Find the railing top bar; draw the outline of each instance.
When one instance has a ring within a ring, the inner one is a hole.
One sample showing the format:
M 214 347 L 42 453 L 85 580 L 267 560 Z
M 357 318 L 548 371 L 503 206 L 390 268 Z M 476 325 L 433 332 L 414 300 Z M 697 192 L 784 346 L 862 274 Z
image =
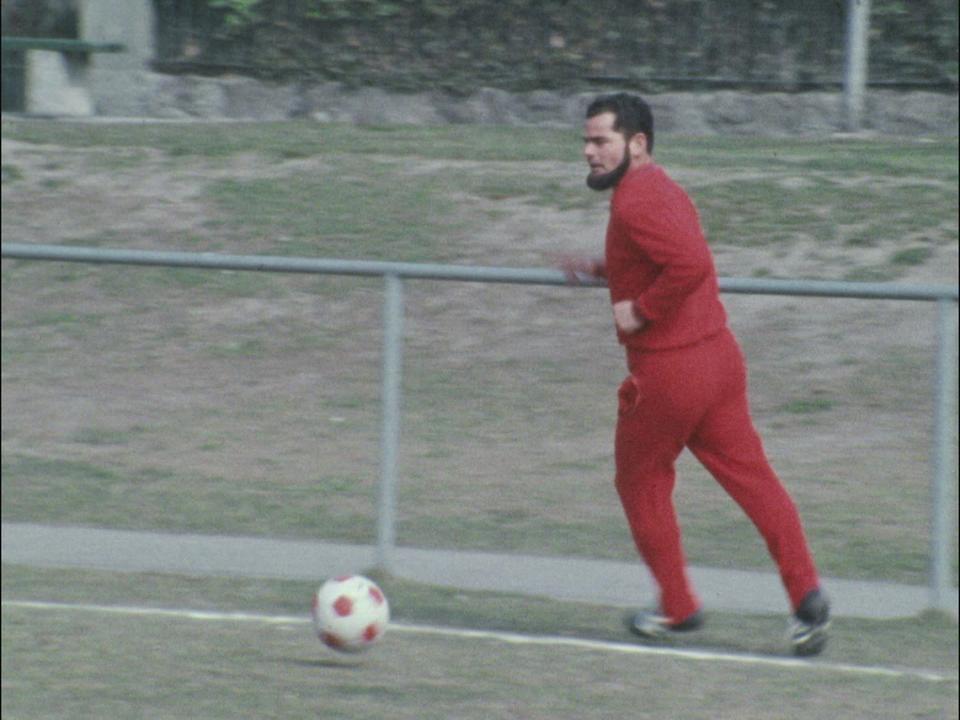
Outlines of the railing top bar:
M 947 300 L 958 301 L 958 286 L 926 284 L 875 283 L 842 281 L 822 281 L 799 279 L 776 279 L 720 278 L 721 290 L 728 293 L 854 298 L 928 301 Z
M 230 255 L 224 254 L 105 249 L 101 248 L 4 243 L 0 247 L 4 258 L 151 266 L 186 267 L 227 270 L 349 275 L 358 276 L 395 276 L 403 278 L 522 284 L 567 285 L 567 278 L 563 272 L 551 269 L 468 266 L 294 257 Z M 725 292 L 735 293 L 931 301 L 938 300 L 958 300 L 958 286 L 801 280 L 721 278 L 720 287 Z M 602 288 L 603 282 L 588 279 L 583 285 Z
M 405 278 L 468 281 L 538 284 L 565 284 L 567 278 L 559 271 L 546 269 L 479 267 L 435 264 L 272 256 L 105 249 L 101 248 L 2 243 L 2 257 L 9 258 L 114 264 L 200 268 L 226 270 L 345 275 L 379 277 L 392 275 Z

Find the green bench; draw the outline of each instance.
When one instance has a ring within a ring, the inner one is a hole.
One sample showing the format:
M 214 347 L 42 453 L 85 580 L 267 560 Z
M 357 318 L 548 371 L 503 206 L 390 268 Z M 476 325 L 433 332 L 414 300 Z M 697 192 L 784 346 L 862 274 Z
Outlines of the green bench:
M 69 53 L 117 53 L 126 51 L 126 45 L 119 43 L 109 43 L 91 42 L 80 40 L 56 38 L 40 38 L 9 36 L 2 36 L 0 40 L 3 51 L 13 51 L 42 50 Z
M 57 52 L 62 54 L 66 63 L 74 67 L 85 68 L 91 55 L 97 53 L 121 53 L 127 50 L 126 44 L 112 42 L 95 42 L 77 39 L 10 36 L 1 36 L 0 41 L 3 56 L 2 111 L 22 112 L 26 109 L 27 95 L 25 61 L 26 53 L 33 51 Z

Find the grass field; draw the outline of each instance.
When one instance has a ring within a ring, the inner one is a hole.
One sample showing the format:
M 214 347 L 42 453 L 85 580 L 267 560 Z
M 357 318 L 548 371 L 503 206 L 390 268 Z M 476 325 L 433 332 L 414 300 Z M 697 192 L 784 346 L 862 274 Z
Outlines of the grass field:
M 392 603 L 394 618 L 404 627 L 391 630 L 382 644 L 363 656 L 339 656 L 325 649 L 311 636 L 307 608 L 312 587 L 301 583 L 23 569 L 3 567 L 3 598 L 56 598 L 60 603 L 199 610 L 205 617 L 8 606 L 3 609 L 3 714 L 5 718 L 96 717 L 207 718 L 516 718 L 543 719 L 612 717 L 734 719 L 832 717 L 842 720 L 866 718 L 956 718 L 957 643 L 954 623 L 936 616 L 898 621 L 837 621 L 830 652 L 822 659 L 802 667 L 775 665 L 782 651 L 783 618 L 712 614 L 709 627 L 695 639 L 654 649 L 677 650 L 700 648 L 721 655 L 748 653 L 762 662 L 746 664 L 715 657 L 625 654 L 616 647 L 562 645 L 539 637 L 624 642 L 618 609 L 495 594 L 464 593 L 378 577 Z M 217 612 L 265 614 L 275 622 L 216 619 Z M 493 631 L 487 638 L 444 633 L 444 628 L 471 628 Z M 505 642 L 499 632 L 521 633 L 535 642 Z M 437 633 L 410 632 L 406 626 L 427 623 Z
M 2 261 L 2 518 L 12 521 L 371 542 L 378 462 L 381 283 L 368 280 L 182 270 L 139 269 Z M 357 128 L 311 124 L 107 125 L 3 121 L 3 242 L 543 267 L 559 252 L 600 252 L 606 199 L 584 189 L 578 127 L 568 132 L 527 128 Z M 515 647 L 400 634 L 358 668 L 323 657 L 301 628 L 215 625 L 3 608 L 4 717 L 54 717 L 66 698 L 79 716 L 198 717 L 744 717 L 819 717 L 956 717 L 956 684 L 791 673 Z M 603 291 L 422 282 L 407 285 L 398 531 L 401 544 L 626 559 L 635 557 L 612 487 L 611 439 L 616 387 L 625 372 Z M 924 583 L 928 551 L 933 309 L 923 304 L 736 297 L 725 300 L 750 362 L 754 413 L 769 453 L 801 509 L 822 572 L 831 576 Z M 722 275 L 951 283 L 957 278 L 957 141 L 800 140 L 658 138 L 658 160 L 689 188 L 700 209 Z M 296 613 L 309 588 L 196 579 L 56 573 L 4 567 L 4 598 Z M 622 640 L 615 610 L 443 593 L 389 580 L 389 591 L 404 620 Z M 689 458 L 681 459 L 677 497 L 691 561 L 702 566 L 771 569 L 762 543 L 734 505 Z M 899 623 L 839 623 L 830 661 L 956 669 L 955 624 L 923 617 Z M 720 617 L 707 639 L 722 649 L 763 653 L 780 646 L 783 618 Z M 156 675 L 159 693 L 142 681 Z

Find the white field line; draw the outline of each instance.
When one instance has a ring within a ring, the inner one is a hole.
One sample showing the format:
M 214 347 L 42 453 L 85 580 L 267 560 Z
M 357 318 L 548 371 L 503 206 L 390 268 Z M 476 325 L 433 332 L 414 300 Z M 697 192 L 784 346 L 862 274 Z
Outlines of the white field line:
M 879 666 L 867 666 L 761 655 L 716 652 L 704 649 L 684 649 L 555 636 L 526 635 L 519 633 L 470 629 L 391 622 L 389 628 L 393 632 L 451 637 L 473 640 L 485 640 L 505 643 L 559 647 L 600 652 L 667 657 L 697 661 L 773 667 L 879 677 L 916 679 L 932 682 L 957 682 L 959 677 L 920 669 L 902 669 Z M 290 616 L 229 612 L 219 612 L 127 606 L 114 606 L 14 600 L 2 600 L 3 608 L 73 612 L 88 612 L 146 617 L 162 617 L 210 622 L 244 622 L 274 625 L 309 624 L 308 616 Z

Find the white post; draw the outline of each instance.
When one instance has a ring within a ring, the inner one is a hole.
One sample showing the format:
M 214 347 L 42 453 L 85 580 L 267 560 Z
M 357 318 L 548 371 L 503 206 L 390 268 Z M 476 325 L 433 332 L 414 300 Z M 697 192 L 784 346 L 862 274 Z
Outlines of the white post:
M 383 320 L 384 338 L 382 380 L 381 478 L 379 491 L 377 553 L 376 562 L 378 569 L 387 572 L 392 571 L 392 559 L 395 546 L 396 480 L 399 449 L 403 327 L 403 280 L 396 274 L 387 274 L 385 280 L 384 316 Z
M 24 52 L 25 74 L 25 99 L 24 108 L 27 113 L 58 116 L 91 116 L 95 114 L 95 106 L 84 83 L 85 69 L 74 65 L 64 53 L 58 51 L 36 50 L 28 50 Z
M 155 58 L 155 15 L 153 0 L 79 0 L 79 34 L 81 40 L 100 43 L 121 43 L 127 48 L 123 53 L 94 53 L 89 56 L 85 82 L 95 107 L 95 113 L 101 115 L 136 117 L 152 114 L 159 77 L 150 71 L 150 64 Z
M 956 534 L 955 518 L 956 498 L 954 490 L 957 479 L 957 467 L 954 449 L 957 427 L 957 359 L 958 307 L 955 301 L 940 299 L 938 303 L 938 332 L 936 410 L 934 429 L 931 550 L 930 587 L 930 608 L 941 610 L 956 609 L 952 594 L 952 549 Z
M 79 40 L 101 43 L 119 43 L 127 46 L 124 53 L 107 53 L 94 59 L 97 64 L 115 71 L 126 72 L 149 69 L 149 64 L 155 57 L 155 16 L 152 0 L 80 0 L 78 8 Z
M 845 53 L 844 94 L 845 126 L 848 131 L 855 132 L 861 129 L 868 70 L 868 40 L 870 9 L 870 0 L 848 0 Z

